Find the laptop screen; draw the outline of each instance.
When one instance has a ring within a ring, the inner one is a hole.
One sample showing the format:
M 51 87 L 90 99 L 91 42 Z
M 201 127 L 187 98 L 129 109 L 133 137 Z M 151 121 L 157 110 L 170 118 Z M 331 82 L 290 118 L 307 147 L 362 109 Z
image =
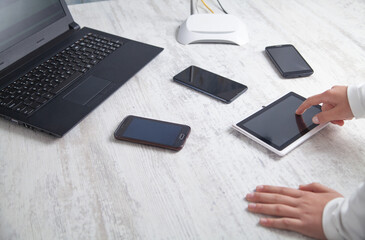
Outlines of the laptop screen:
M 66 15 L 59 0 L 0 0 L 0 53 L 15 44 L 21 41 L 44 28 L 56 21 L 60 19 Z

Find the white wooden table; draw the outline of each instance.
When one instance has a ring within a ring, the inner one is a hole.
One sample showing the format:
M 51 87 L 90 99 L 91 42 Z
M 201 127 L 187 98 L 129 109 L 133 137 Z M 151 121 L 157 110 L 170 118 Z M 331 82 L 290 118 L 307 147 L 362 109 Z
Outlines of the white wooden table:
M 220 0 L 226 10 L 242 19 L 248 27 L 250 42 L 245 46 L 202 44 L 183 46 L 177 42 L 175 36 L 178 27 L 189 14 L 189 1 L 148 0 L 144 1 L 119 0 L 70 6 L 70 10 L 79 24 L 163 47 L 164 51 L 64 137 L 59 139 L 21 127 L 5 120 L 0 119 L 0 239 L 298 239 L 306 238 L 299 234 L 262 228 L 258 224 L 259 216 L 246 211 L 245 195 L 261 183 L 296 187 L 300 184 L 318 181 L 348 196 L 365 176 L 365 120 L 347 122 L 344 127 L 329 126 L 285 157 L 280 158 L 232 129 L 231 125 L 288 92 L 293 91 L 306 97 L 323 91 L 336 84 L 347 85 L 365 82 L 365 5 L 363 0 Z M 178 153 L 146 146 L 117 141 L 113 137 L 113 133 L 120 121 L 131 114 L 191 125 L 192 132 L 184 148 Z M 190 65 L 196 65 L 247 85 L 250 89 L 231 104 L 225 104 L 172 82 L 173 75 Z M 287 80 L 280 78 L 264 53 L 264 46 L 289 43 L 296 46 L 316 72 L 311 77 Z M 214 10 L 220 12 L 215 1 L 206 1 Z M 207 12 L 199 3 L 200 12 Z

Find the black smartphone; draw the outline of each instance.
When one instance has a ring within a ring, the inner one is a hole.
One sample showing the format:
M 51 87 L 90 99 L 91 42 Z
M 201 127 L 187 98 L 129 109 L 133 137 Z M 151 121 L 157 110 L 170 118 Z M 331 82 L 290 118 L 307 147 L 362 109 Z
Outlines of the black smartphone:
M 280 73 L 284 78 L 290 78 L 303 77 L 310 76 L 314 71 L 293 45 L 287 44 L 286 45 L 282 45 L 270 46 L 266 47 L 265 50 L 267 54 Z
M 247 86 L 224 77 L 200 68 L 195 66 L 191 66 L 174 76 L 173 80 L 179 83 L 189 87 L 213 97 L 226 103 L 230 103 L 235 99 L 241 94 L 247 90 Z
M 115 131 L 114 136 L 117 140 L 122 140 L 165 148 L 177 151 L 181 150 L 190 132 L 190 126 L 178 124 L 151 119 L 129 115 L 125 118 L 123 120 Z

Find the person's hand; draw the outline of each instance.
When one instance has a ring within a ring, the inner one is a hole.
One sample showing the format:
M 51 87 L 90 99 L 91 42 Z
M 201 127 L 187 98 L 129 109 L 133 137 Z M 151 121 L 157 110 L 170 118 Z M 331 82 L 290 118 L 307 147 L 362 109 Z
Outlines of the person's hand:
M 340 126 L 344 126 L 344 120 L 351 120 L 354 116 L 352 112 L 348 101 L 347 92 L 347 86 L 335 86 L 331 89 L 326 91 L 320 94 L 310 97 L 300 105 L 296 111 L 296 114 L 301 115 L 305 112 L 305 110 L 314 105 L 323 103 L 322 108 L 322 112 L 314 116 L 312 120 L 314 124 L 320 124 L 328 122 L 331 122 Z
M 325 237 L 322 225 L 322 216 L 325 205 L 331 200 L 343 196 L 339 193 L 318 183 L 314 183 L 306 185 L 302 185 L 297 189 L 264 185 L 265 186 L 257 186 L 255 192 L 246 195 L 246 200 L 250 202 L 248 206 L 248 211 L 263 214 L 279 217 L 277 218 L 260 218 L 260 224 L 265 227 L 282 229 L 294 231 L 310 237 L 321 239 L 325 239 Z

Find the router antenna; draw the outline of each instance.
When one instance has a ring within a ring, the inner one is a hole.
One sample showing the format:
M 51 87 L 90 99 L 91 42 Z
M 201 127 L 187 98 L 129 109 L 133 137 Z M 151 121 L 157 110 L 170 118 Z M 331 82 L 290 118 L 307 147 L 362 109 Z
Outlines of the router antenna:
M 190 5 L 191 9 L 191 15 L 195 14 L 196 13 L 195 10 L 194 4 L 194 0 L 191 0 L 190 3 L 191 7 Z

